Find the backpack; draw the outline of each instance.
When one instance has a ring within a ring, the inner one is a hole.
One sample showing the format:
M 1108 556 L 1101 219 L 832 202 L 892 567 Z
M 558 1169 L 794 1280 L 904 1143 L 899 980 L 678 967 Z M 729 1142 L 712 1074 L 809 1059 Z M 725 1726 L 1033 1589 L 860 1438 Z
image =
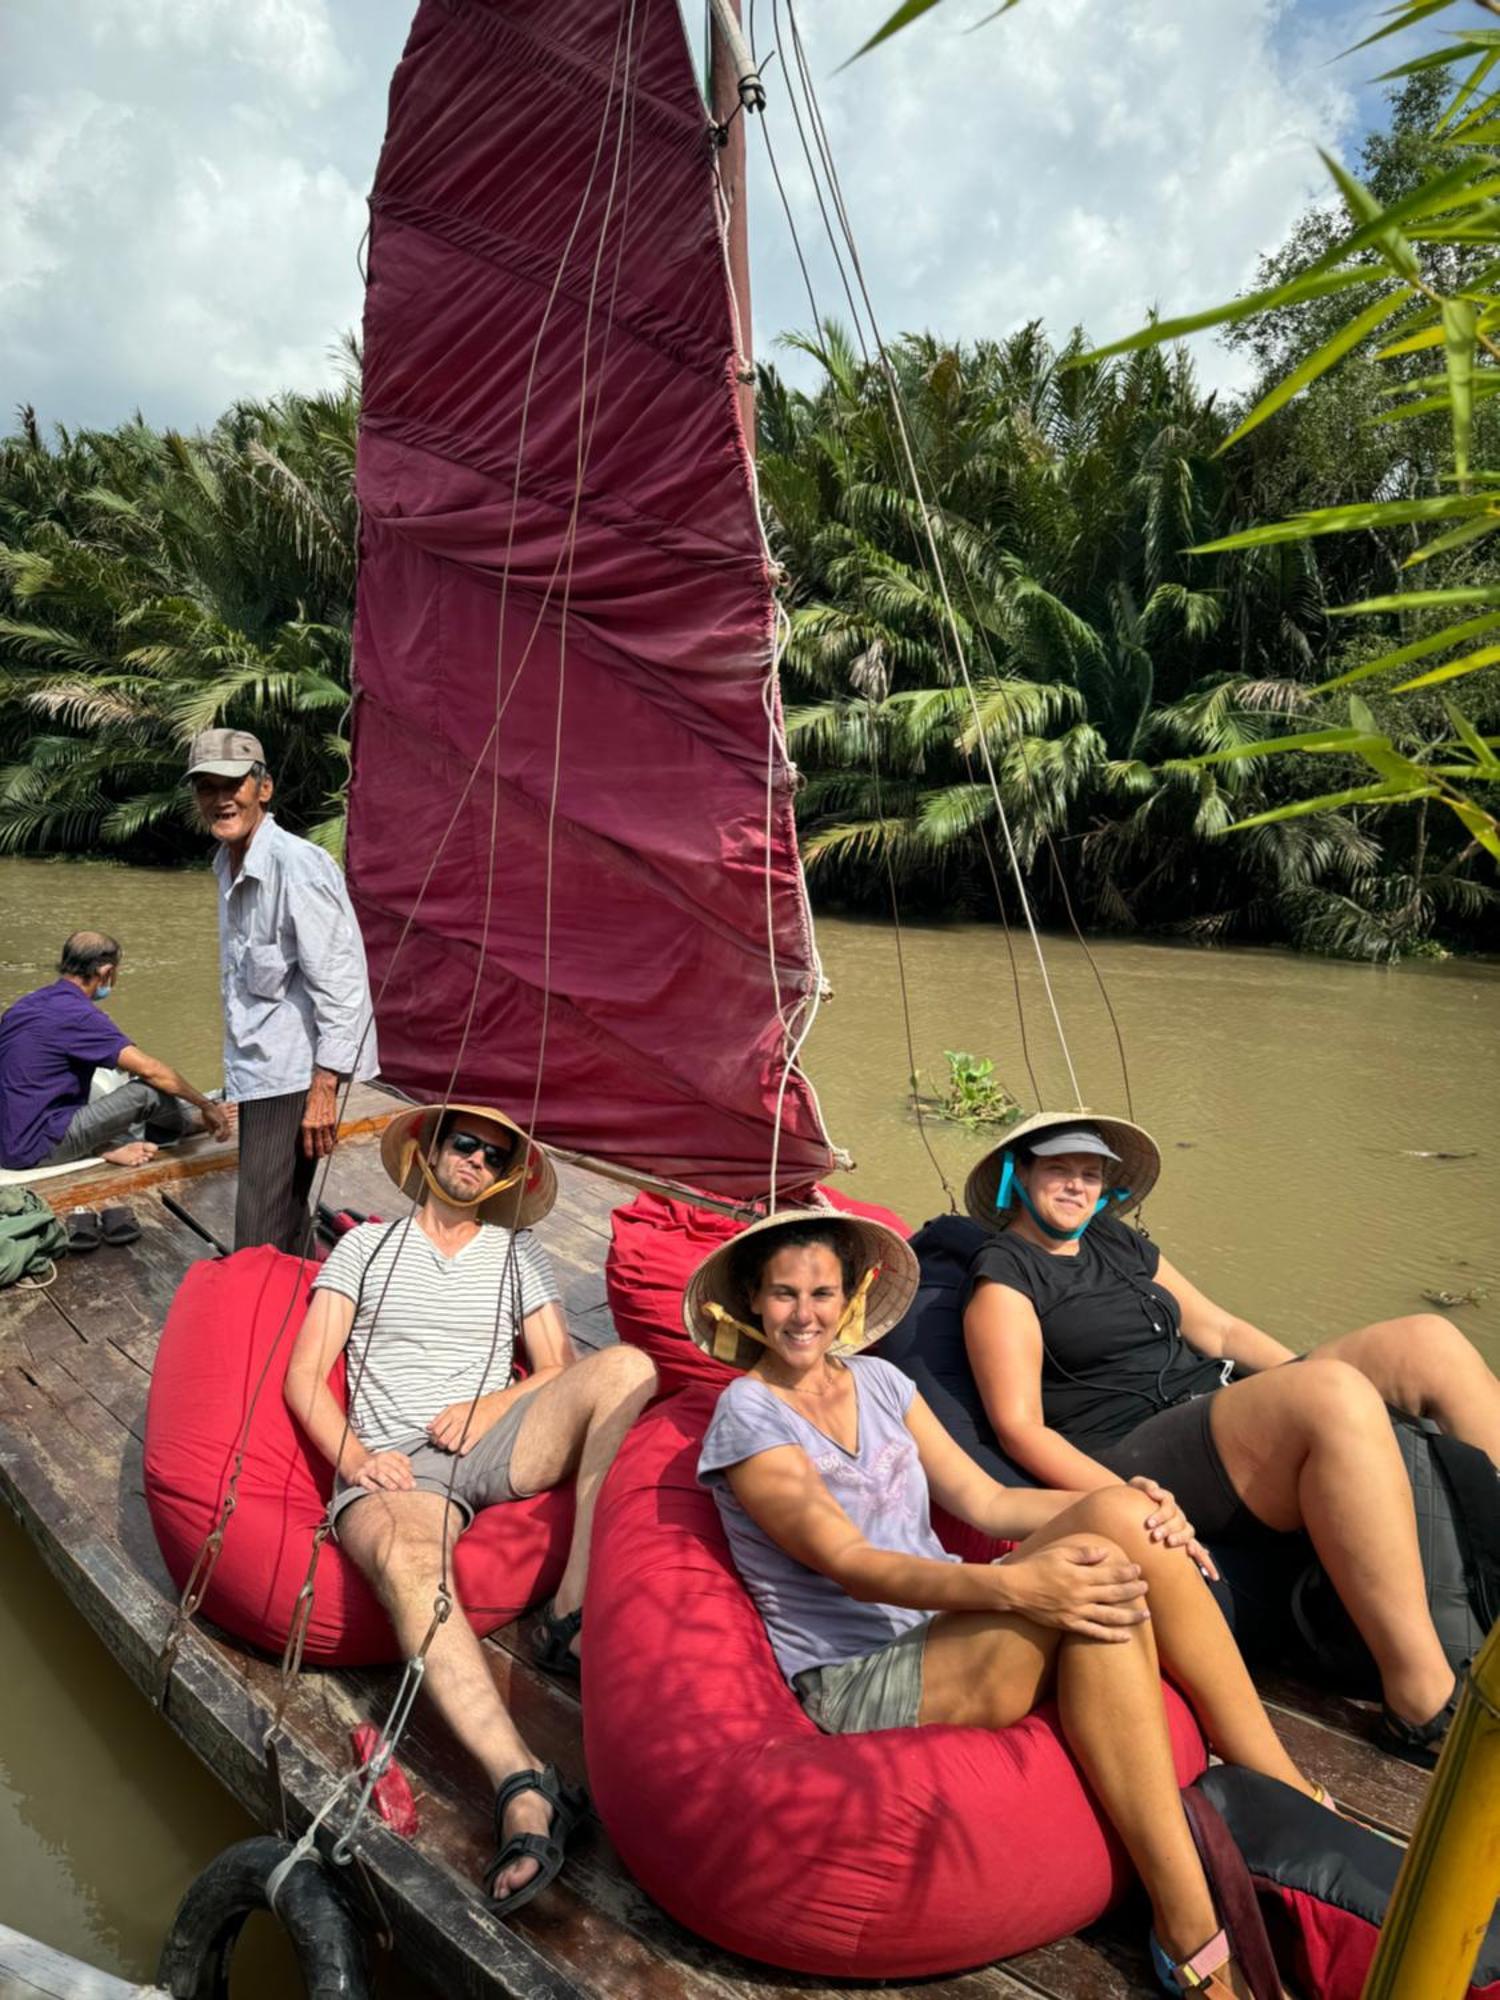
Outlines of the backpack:
M 1319 2000 L 1360 2000 L 1405 1853 L 1400 1846 L 1267 1776 L 1236 1766 L 1218 1765 L 1206 1772 L 1183 1796 L 1194 1838 L 1232 1943 L 1256 1995 L 1281 1992 L 1276 1966 Z M 1474 1942 L 1479 1950 L 1465 1989 L 1466 2000 L 1500 2000 L 1500 1916 Z
M 1426 1422 L 1392 1411 L 1392 1423 L 1411 1482 L 1428 1603 L 1435 1629 L 1451 1666 L 1458 1673 L 1473 1657 L 1500 1612 L 1500 1476 L 1484 1452 L 1440 1432 Z M 1297 1633 L 1322 1675 L 1349 1694 L 1376 1696 L 1380 1684 L 1375 1664 L 1339 1600 L 1321 1564 L 1313 1560 L 1294 1584 L 1292 1610 Z
M 0 1290 L 27 1278 L 47 1283 L 55 1273 L 54 1258 L 67 1247 L 67 1230 L 48 1205 L 29 1189 L 15 1185 L 0 1186 Z

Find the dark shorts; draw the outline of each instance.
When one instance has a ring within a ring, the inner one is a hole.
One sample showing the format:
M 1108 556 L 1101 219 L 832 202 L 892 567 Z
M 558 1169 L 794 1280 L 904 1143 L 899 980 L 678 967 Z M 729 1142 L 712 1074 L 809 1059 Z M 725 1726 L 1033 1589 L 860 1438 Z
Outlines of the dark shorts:
M 1256 1531 L 1261 1525 L 1232 1486 L 1212 1434 L 1211 1413 L 1217 1390 L 1176 1404 L 1144 1421 L 1117 1443 L 1089 1455 L 1125 1481 L 1143 1473 L 1170 1490 L 1202 1541 Z
M 518 1435 L 532 1399 L 528 1396 L 518 1398 L 477 1442 L 471 1451 L 459 1457 L 430 1444 L 418 1445 L 408 1452 L 416 1490 L 436 1492 L 449 1497 L 464 1516 L 463 1527 L 468 1527 L 479 1508 L 520 1497 L 510 1478 L 510 1465 Z M 336 1477 L 329 1518 L 334 1525 L 347 1507 L 368 1496 L 369 1490 Z

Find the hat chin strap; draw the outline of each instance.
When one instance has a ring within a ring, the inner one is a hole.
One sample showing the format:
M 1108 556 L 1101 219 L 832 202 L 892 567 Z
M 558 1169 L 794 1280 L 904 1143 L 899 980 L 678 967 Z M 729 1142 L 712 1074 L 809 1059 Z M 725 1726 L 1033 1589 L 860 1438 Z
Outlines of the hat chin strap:
M 1130 1189 L 1121 1187 L 1111 1188 L 1101 1195 L 1090 1214 L 1074 1228 L 1066 1230 L 1054 1226 L 1039 1214 L 1024 1186 L 1015 1175 L 1015 1161 L 1008 1152 L 1004 1161 L 995 1204 L 997 1211 L 1005 1212 L 1009 1210 L 1013 1196 L 1017 1198 L 1033 1222 L 1051 1239 L 1058 1242 L 1075 1241 L 1082 1237 L 1092 1221 L 1102 1212 L 1113 1205 L 1121 1204 L 1130 1198 Z
M 503 1178 L 473 1197 L 463 1198 L 454 1195 L 440 1185 L 432 1173 L 425 1152 L 414 1137 L 407 1144 L 402 1176 L 403 1185 L 408 1177 L 413 1163 L 417 1165 L 428 1190 L 438 1199 L 453 1208 L 471 1212 L 518 1182 L 529 1166 L 529 1148 L 523 1155 L 520 1163 Z

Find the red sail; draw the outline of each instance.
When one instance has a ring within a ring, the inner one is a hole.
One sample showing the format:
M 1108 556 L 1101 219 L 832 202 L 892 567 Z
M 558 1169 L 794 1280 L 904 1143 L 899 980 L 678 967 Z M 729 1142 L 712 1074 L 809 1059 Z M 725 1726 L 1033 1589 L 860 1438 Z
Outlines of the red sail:
M 363 514 L 348 874 L 373 966 L 383 1075 L 419 1097 L 497 1102 L 553 1143 L 734 1196 L 765 1191 L 789 1035 L 818 979 L 784 758 L 770 743 L 774 606 L 749 453 L 736 406 L 736 328 L 716 203 L 712 136 L 674 0 L 423 0 L 396 76 L 372 205 L 358 490 Z M 793 1070 L 781 1100 L 780 1186 L 806 1185 L 831 1164 L 811 1086 Z

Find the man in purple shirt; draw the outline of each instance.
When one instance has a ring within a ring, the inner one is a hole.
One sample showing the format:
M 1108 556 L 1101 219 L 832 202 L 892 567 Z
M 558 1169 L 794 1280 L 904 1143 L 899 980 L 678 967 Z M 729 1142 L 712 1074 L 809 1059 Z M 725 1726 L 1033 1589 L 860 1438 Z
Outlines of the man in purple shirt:
M 152 1157 L 158 1148 L 148 1140 L 119 1143 L 131 1126 L 144 1121 L 163 1138 L 177 1137 L 189 1126 L 189 1106 L 200 1110 L 205 1127 L 221 1141 L 233 1130 L 230 1113 L 195 1089 L 176 1069 L 136 1047 L 96 1003 L 111 992 L 122 959 L 119 943 L 101 932 L 78 931 L 64 942 L 57 981 L 17 1000 L 0 1017 L 0 1167 L 12 1169 L 59 1165 L 99 1155 L 117 1165 L 138 1165 Z M 90 1102 L 90 1091 L 96 1067 L 123 1069 L 133 1080 Z

